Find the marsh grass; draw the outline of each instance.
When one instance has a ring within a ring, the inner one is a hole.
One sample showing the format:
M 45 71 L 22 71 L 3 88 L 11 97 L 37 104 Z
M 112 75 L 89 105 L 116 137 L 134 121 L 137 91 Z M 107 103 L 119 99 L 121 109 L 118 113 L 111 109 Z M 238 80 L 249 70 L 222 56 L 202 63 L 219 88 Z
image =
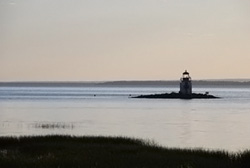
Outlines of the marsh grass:
M 106 168 L 119 167 L 123 168 L 144 167 L 150 167 L 183 168 L 246 168 L 250 166 L 250 151 L 247 151 L 239 153 L 231 153 L 224 151 L 208 151 L 200 149 L 187 149 L 165 148 L 161 147 L 150 141 L 144 141 L 139 139 L 135 139 L 120 137 L 82 137 L 60 136 L 37 136 L 33 137 L 0 137 L 0 168 L 9 168 L 13 167 L 18 168 L 28 167 L 47 168 L 58 167 L 62 168 L 79 167 L 95 167 Z

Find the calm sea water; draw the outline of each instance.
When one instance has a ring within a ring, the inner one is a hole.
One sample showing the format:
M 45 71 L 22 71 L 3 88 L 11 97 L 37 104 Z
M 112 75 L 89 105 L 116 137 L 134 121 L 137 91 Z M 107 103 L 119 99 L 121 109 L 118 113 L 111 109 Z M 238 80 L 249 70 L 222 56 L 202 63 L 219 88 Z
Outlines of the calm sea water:
M 236 151 L 250 149 L 250 88 L 242 87 L 218 87 L 208 88 L 198 87 L 193 91 L 203 93 L 207 91 L 216 96 L 223 97 L 219 99 L 204 100 L 200 99 L 188 100 L 133 99 L 129 97 L 134 95 L 178 91 L 178 88 L 172 87 L 93 87 L 89 86 L 81 87 L 23 87 L 0 87 L 0 136 L 13 136 L 59 134 L 75 135 L 79 136 L 86 135 L 121 136 L 126 136 L 153 140 L 160 145 L 170 147 L 201 147 L 211 149 L 223 149 L 231 151 Z

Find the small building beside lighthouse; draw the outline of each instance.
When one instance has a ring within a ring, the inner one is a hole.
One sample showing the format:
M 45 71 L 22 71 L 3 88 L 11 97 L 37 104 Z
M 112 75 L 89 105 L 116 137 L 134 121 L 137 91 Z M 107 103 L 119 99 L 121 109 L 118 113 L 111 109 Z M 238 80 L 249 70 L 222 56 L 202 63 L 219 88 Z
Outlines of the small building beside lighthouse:
M 192 95 L 192 87 L 191 76 L 190 78 L 188 71 L 187 73 L 187 69 L 184 73 L 183 71 L 183 75 L 180 81 L 180 89 L 179 93 L 183 95 L 190 96 Z

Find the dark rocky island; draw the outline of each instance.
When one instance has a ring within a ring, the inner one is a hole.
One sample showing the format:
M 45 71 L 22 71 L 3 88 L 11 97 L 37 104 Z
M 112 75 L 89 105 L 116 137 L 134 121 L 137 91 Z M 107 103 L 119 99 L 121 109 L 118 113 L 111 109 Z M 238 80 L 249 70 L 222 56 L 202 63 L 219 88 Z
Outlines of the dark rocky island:
M 183 74 L 183 75 L 180 82 L 180 89 L 179 93 L 172 92 L 172 93 L 155 94 L 147 95 L 141 95 L 131 98 L 142 98 L 159 99 L 210 99 L 219 98 L 212 95 L 209 95 L 207 91 L 205 94 L 199 93 L 192 93 L 192 84 L 191 77 L 190 77 L 188 72 L 186 70 Z
M 187 95 L 179 93 L 172 92 L 172 93 L 153 94 L 149 95 L 141 95 L 134 97 L 131 98 L 141 98 L 158 99 L 211 99 L 220 98 L 212 95 L 199 93 L 193 93 L 189 95 Z

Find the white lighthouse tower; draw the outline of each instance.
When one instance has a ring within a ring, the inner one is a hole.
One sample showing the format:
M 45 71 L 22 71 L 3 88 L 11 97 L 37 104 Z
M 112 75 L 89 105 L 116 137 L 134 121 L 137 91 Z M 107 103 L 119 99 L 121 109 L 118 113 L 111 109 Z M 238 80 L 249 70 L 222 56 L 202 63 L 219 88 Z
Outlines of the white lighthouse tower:
M 180 82 L 180 94 L 187 96 L 191 96 L 192 94 L 192 87 L 191 76 L 190 78 L 188 71 L 187 73 L 187 69 L 184 73 L 183 71 L 183 75 Z

